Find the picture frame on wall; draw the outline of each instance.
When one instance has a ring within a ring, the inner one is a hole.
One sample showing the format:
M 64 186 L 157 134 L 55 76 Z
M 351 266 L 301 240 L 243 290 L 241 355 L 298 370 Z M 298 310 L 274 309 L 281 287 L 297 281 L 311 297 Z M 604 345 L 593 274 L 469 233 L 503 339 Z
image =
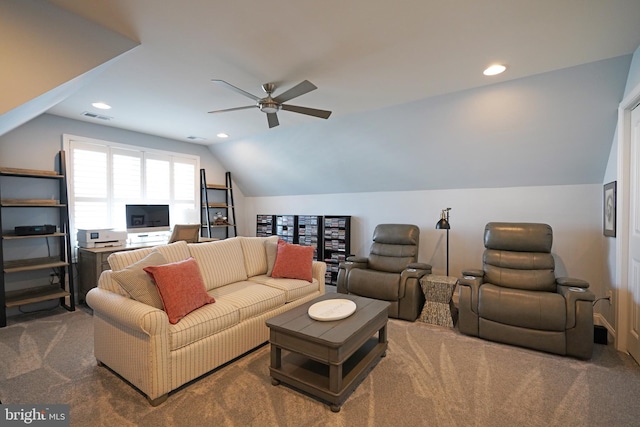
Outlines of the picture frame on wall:
M 616 237 L 616 181 L 614 181 L 604 185 L 603 200 L 603 235 L 610 237 Z

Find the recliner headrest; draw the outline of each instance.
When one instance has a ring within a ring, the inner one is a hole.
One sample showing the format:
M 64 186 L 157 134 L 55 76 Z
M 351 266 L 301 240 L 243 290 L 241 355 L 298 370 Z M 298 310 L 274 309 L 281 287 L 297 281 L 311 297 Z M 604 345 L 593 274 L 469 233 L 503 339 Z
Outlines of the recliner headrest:
M 373 235 L 373 241 L 377 243 L 387 244 L 408 245 L 418 245 L 419 241 L 419 235 L 420 231 L 418 226 L 409 224 L 380 224 L 376 226 Z
M 551 251 L 553 236 L 552 229 L 548 224 L 532 223 L 519 223 L 497 222 L 491 222 L 486 225 L 484 236 L 484 248 L 508 251 L 529 252 L 543 252 L 550 253 Z

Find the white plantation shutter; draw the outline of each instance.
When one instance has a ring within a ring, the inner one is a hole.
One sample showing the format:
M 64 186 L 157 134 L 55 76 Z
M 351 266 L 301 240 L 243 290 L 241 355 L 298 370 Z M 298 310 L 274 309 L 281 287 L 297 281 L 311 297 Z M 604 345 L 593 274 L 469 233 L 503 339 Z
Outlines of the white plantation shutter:
M 111 169 L 112 195 L 111 208 L 111 224 L 113 228 L 120 229 L 126 229 L 126 212 L 125 208 L 126 204 L 133 204 L 142 203 L 139 201 L 144 199 L 142 173 L 143 163 L 143 153 L 139 151 L 123 150 L 112 148 L 111 153 L 112 164 Z
M 71 216 L 74 220 L 74 229 L 103 228 L 102 224 L 109 223 L 109 212 L 107 199 L 108 189 L 108 153 L 105 147 L 83 144 L 75 148 L 71 162 L 72 166 L 70 172 L 70 192 L 74 197 L 74 203 L 72 207 Z
M 171 226 L 177 223 L 199 223 L 199 212 L 196 208 L 199 202 L 198 179 L 199 157 L 159 151 L 104 141 L 92 140 L 65 135 L 64 147 L 68 153 L 69 199 L 71 218 L 71 228 L 74 238 L 77 229 L 126 228 L 125 204 L 169 204 Z
M 198 179 L 197 173 L 198 169 L 196 162 L 192 159 L 180 158 L 174 158 L 173 165 L 173 186 L 174 212 L 170 214 L 176 217 L 176 223 L 186 223 L 193 222 L 189 218 L 197 218 L 199 222 L 199 211 L 197 210 L 198 194 L 196 183 Z

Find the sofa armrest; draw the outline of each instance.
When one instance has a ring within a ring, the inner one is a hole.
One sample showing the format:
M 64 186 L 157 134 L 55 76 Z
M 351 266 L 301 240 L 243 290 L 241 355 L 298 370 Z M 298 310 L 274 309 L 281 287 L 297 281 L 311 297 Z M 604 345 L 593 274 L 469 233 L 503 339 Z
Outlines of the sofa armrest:
M 137 331 L 141 331 L 150 336 L 168 333 L 168 317 L 164 311 L 118 294 L 99 288 L 93 288 L 87 293 L 86 300 L 87 304 L 98 314 L 125 328 Z
M 327 266 L 326 262 L 320 261 L 312 261 L 312 277 L 317 279 L 319 286 L 319 290 L 320 294 L 325 294 L 325 281 Z

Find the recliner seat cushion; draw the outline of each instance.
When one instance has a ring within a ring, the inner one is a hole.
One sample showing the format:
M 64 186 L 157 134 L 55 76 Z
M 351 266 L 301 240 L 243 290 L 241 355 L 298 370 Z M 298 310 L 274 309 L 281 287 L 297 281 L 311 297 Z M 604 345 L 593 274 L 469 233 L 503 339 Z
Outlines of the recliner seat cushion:
M 391 301 L 398 301 L 399 297 L 399 289 L 400 275 L 392 273 L 363 269 L 353 269 L 349 275 L 348 288 L 348 292 L 361 296 L 380 300 Z
M 478 314 L 482 318 L 494 321 L 502 324 L 516 326 L 524 328 L 551 331 L 564 331 L 566 324 L 566 304 L 564 299 L 560 294 L 554 293 L 505 288 L 491 284 L 485 283 L 480 289 L 478 299 Z

